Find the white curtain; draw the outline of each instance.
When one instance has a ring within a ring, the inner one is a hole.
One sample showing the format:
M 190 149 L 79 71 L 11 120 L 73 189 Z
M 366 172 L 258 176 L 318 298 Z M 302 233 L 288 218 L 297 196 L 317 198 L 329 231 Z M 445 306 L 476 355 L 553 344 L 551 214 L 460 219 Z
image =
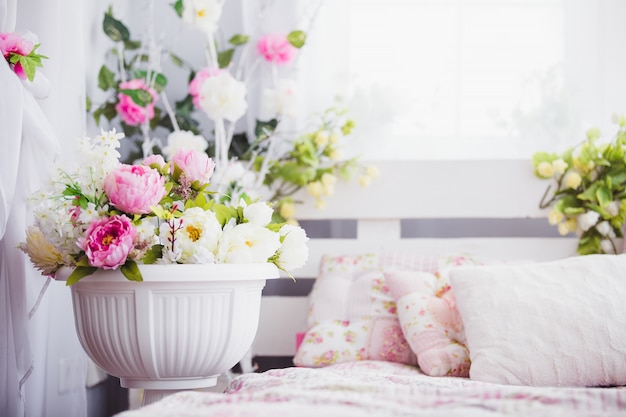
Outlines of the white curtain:
M 39 72 L 51 82 L 37 76 L 34 85 L 23 84 L 12 72 L 4 59 L 0 59 L 0 118 L 2 149 L 0 154 L 0 301 L 3 310 L 0 316 L 0 416 L 83 416 L 87 415 L 85 381 L 87 370 L 86 357 L 76 337 L 69 291 L 62 283 L 52 282 L 43 293 L 47 280 L 31 267 L 27 259 L 15 246 L 24 239 L 24 230 L 32 219 L 25 199 L 44 181 L 61 149 L 65 155 L 70 142 L 84 134 L 85 125 L 84 104 L 84 65 L 82 24 L 83 20 L 81 2 L 65 0 L 0 0 L 0 32 L 34 32 L 42 44 L 38 52 L 50 57 Z M 39 100 L 50 86 L 47 99 Z

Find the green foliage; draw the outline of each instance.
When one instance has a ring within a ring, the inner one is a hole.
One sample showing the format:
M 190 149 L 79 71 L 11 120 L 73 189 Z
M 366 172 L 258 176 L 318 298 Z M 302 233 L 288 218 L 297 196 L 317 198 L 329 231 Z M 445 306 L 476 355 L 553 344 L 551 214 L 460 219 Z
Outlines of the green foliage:
M 626 137 L 625 124 L 620 123 L 615 139 L 607 143 L 599 143 L 600 133 L 599 129 L 590 129 L 582 143 L 565 151 L 560 155 L 554 153 L 538 152 L 533 155 L 532 159 L 535 175 L 542 179 L 554 181 L 553 189 L 549 186 L 540 202 L 541 209 L 551 207 L 549 218 L 550 222 L 558 227 L 559 232 L 564 235 L 576 232 L 580 237 L 577 250 L 580 255 L 606 253 L 616 253 L 616 239 L 623 236 L 624 221 L 626 217 Z
M 300 30 L 296 30 L 291 32 L 287 35 L 287 39 L 290 43 L 292 45 L 297 48 L 299 48 L 303 47 L 306 41 L 306 33 Z

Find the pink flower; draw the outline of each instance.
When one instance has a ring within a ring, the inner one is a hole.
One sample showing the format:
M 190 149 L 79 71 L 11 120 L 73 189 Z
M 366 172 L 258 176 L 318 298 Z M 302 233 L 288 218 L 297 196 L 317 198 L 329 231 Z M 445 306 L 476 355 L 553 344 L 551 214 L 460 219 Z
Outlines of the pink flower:
M 34 48 L 34 43 L 23 38 L 19 34 L 12 32 L 8 32 L 6 33 L 0 33 L 0 51 L 7 61 L 10 59 L 10 55 L 15 54 L 15 55 L 28 56 Z M 16 63 L 11 65 L 13 70 L 19 78 L 23 80 L 28 79 L 20 61 Z
M 0 50 L 5 58 L 11 53 L 24 56 L 28 56 L 32 51 L 34 47 L 34 43 L 23 38 L 17 33 L 9 33 L 0 33 Z
M 151 212 L 151 206 L 157 205 L 166 194 L 166 190 L 164 186 L 165 180 L 157 171 L 149 167 L 142 165 L 133 165 L 121 164 L 118 168 L 110 173 L 105 179 L 104 186 L 104 190 L 111 204 L 118 209 L 130 214 L 146 214 Z
M 176 167 L 178 167 L 190 182 L 199 181 L 200 185 L 203 185 L 208 183 L 213 173 L 215 167 L 215 163 L 206 153 L 188 149 L 180 148 L 171 159 L 171 170 L 174 175 Z
M 123 93 L 118 93 L 118 102 L 115 107 L 123 122 L 131 126 L 136 126 L 142 124 L 147 120 L 151 120 L 154 116 L 154 106 L 159 97 L 153 88 L 147 86 L 142 79 L 133 79 L 119 84 L 119 89 L 138 90 L 145 90 L 152 96 L 152 102 L 148 103 L 145 107 L 134 102 L 131 97 Z
M 142 162 L 142 164 L 149 167 L 150 166 L 154 164 L 158 165 L 161 169 L 166 163 L 162 155 L 154 154 L 145 158 Z
M 257 44 L 257 50 L 259 54 L 263 56 L 265 60 L 271 63 L 281 64 L 288 64 L 293 58 L 297 50 L 287 39 L 286 34 L 269 34 L 260 38 Z
M 122 265 L 126 262 L 127 257 L 133 247 L 133 243 L 136 235 L 136 231 L 131 221 L 127 217 L 122 215 L 103 218 L 97 220 L 90 224 L 86 232 L 84 238 L 79 239 L 77 243 L 80 248 L 84 250 L 90 264 L 95 267 L 106 269 L 114 269 Z
M 221 74 L 221 69 L 205 67 L 197 73 L 189 85 L 189 93 L 192 97 L 192 101 L 196 107 L 200 108 L 200 96 L 201 88 L 207 78 Z

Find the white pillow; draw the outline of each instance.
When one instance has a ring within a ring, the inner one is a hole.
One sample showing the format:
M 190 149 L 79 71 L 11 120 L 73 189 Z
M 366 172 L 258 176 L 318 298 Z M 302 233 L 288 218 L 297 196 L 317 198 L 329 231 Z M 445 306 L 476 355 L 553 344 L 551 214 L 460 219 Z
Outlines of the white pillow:
M 479 381 L 508 384 L 543 386 L 606 386 L 626 384 L 626 255 L 589 255 L 550 262 L 509 266 L 461 267 L 450 271 L 450 281 L 464 326 L 471 360 L 470 378 Z

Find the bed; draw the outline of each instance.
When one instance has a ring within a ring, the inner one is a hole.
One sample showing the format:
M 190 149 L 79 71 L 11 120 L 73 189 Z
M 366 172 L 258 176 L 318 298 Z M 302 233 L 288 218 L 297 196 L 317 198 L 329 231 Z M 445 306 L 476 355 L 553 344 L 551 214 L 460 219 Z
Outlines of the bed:
M 309 262 L 296 276 L 296 282 L 289 279 L 269 281 L 265 287 L 258 333 L 248 359 L 242 362 L 241 370 L 257 369 L 232 378 L 220 390 L 178 392 L 150 405 L 122 413 L 119 417 L 170 416 L 267 416 L 296 415 L 361 416 L 482 415 L 556 416 L 626 415 L 626 302 L 626 255 L 575 256 L 576 237 L 563 237 L 547 226 L 546 213 L 536 206 L 546 184 L 534 179 L 529 161 L 414 161 L 378 162 L 381 175 L 366 191 L 348 183 L 339 186 L 326 211 L 318 211 L 304 203 L 297 215 L 311 236 Z

